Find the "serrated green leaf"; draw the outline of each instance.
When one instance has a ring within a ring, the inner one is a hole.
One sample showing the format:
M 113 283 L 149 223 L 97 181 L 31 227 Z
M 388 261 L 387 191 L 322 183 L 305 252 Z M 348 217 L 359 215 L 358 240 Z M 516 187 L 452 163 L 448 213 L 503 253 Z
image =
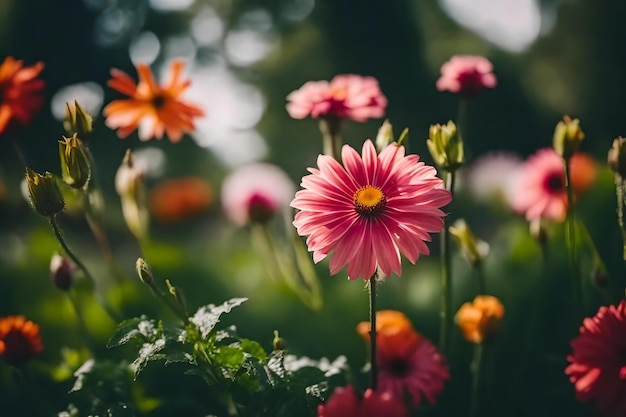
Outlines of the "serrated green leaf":
M 149 320 L 144 315 L 139 318 L 134 318 L 123 321 L 119 324 L 117 329 L 106 344 L 107 347 L 110 348 L 122 345 L 133 339 L 137 338 L 145 342 L 149 342 L 153 341 L 157 338 L 159 333 L 155 324 L 154 320 Z
M 139 374 L 145 367 L 149 361 L 165 359 L 166 355 L 159 353 L 165 348 L 166 344 L 165 338 L 161 338 L 152 343 L 144 343 L 139 352 L 137 357 L 130 366 L 134 373 L 135 381 Z
M 233 369 L 238 370 L 242 365 L 244 361 L 244 354 L 240 348 L 229 346 L 223 346 L 216 350 L 214 354 L 214 359 L 217 364 L 225 368 Z
M 248 298 L 233 298 L 218 306 L 211 304 L 204 306 L 197 310 L 193 317 L 190 318 L 191 322 L 196 326 L 204 340 L 206 340 L 215 327 L 215 326 L 219 321 L 221 315 L 229 312 L 234 308 L 244 303 Z
M 165 364 L 166 366 L 175 363 L 186 363 L 197 367 L 197 363 L 193 356 L 186 352 L 178 351 L 176 352 L 166 354 L 166 359 Z
M 242 339 L 240 343 L 240 347 L 243 352 L 248 354 L 259 361 L 263 361 L 267 360 L 267 354 L 260 344 L 254 340 L 246 339 Z

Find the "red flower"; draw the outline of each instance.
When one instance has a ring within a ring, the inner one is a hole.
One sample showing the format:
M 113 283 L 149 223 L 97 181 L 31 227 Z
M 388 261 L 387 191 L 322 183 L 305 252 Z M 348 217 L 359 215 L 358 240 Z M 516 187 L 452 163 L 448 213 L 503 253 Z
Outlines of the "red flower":
M 382 94 L 377 80 L 372 77 L 365 77 L 353 74 L 338 75 L 330 81 L 310 81 L 306 83 L 299 89 L 287 95 L 287 110 L 291 117 L 297 119 L 303 119 L 310 115 L 312 118 L 333 117 L 363 122 L 370 118 L 382 118 L 387 104 L 387 98 Z
M 0 318 L 0 356 L 9 364 L 16 367 L 21 366 L 34 356 L 43 350 L 43 344 L 40 335 L 38 325 L 31 321 L 27 321 L 23 316 L 9 316 L 4 318 Z
M 336 388 L 328 402 L 318 406 L 317 417 L 409 417 L 408 411 L 401 401 L 394 398 L 390 393 L 373 392 L 370 388 L 365 393 L 362 399 L 357 396 L 355 390 L 352 386 Z
M 24 126 L 31 122 L 36 112 L 39 111 L 43 104 L 43 98 L 40 94 L 44 86 L 44 81 L 38 78 L 39 74 L 43 70 L 44 64 L 39 62 L 30 67 L 23 67 L 23 61 L 8 56 L 0 66 L 0 134 L 6 133 L 11 128 Z
M 161 139 L 165 133 L 173 144 L 180 141 L 185 133 L 191 133 L 195 129 L 193 119 L 204 115 L 203 110 L 196 106 L 183 101 L 180 97 L 190 85 L 190 81 L 181 79 L 181 74 L 184 67 L 184 62 L 177 60 L 171 64 L 171 75 L 169 81 L 163 86 L 159 86 L 155 81 L 149 67 L 143 64 L 136 65 L 140 81 L 136 84 L 128 74 L 116 69 L 111 70 L 112 79 L 107 82 L 108 86 L 131 98 L 113 101 L 104 108 L 103 113 L 106 118 L 106 125 L 112 129 L 118 129 L 117 133 L 120 138 L 124 138 L 138 128 L 140 140 L 146 141 L 154 138 Z
M 486 88 L 494 88 L 498 81 L 492 72 L 493 67 L 490 61 L 484 57 L 480 56 L 464 55 L 456 55 L 441 66 L 441 77 L 437 80 L 436 87 L 438 91 L 448 91 L 465 95 L 474 95 Z
M 565 373 L 570 376 L 570 381 L 574 384 L 578 400 L 585 402 L 590 401 L 595 401 L 596 408 L 600 415 L 608 417 L 621 417 L 626 416 L 626 301 L 621 301 L 617 307 L 613 305 L 600 308 L 594 317 L 584 319 L 583 324 L 580 328 L 580 335 L 571 342 L 573 353 L 566 358 L 571 364 L 566 368 Z

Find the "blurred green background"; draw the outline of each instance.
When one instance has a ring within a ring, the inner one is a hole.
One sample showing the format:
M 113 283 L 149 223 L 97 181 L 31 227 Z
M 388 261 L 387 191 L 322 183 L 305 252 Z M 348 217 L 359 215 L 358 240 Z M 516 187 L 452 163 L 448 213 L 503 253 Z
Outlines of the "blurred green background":
M 579 212 L 608 268 L 611 292 L 603 292 L 586 279 L 586 314 L 593 314 L 601 303 L 614 302 L 624 285 L 620 237 L 616 221 L 613 179 L 604 162 L 613 137 L 626 133 L 624 100 L 626 49 L 622 27 L 626 3 L 546 0 L 389 0 L 384 2 L 347 0 L 6 0 L 0 3 L 0 51 L 31 64 L 43 60 L 46 103 L 34 123 L 15 137 L 33 170 L 60 172 L 56 141 L 60 139 L 65 101 L 77 100 L 95 114 L 95 133 L 90 143 L 106 198 L 108 234 L 123 276 L 123 285 L 111 285 L 109 272 L 83 218 L 68 214 L 59 218 L 68 240 L 93 271 L 106 294 L 119 305 L 126 317 L 147 314 L 170 318 L 135 277 L 134 264 L 140 252 L 123 221 L 112 181 L 126 149 L 152 149 L 153 160 L 164 160 L 158 172 L 146 182 L 149 188 L 164 178 L 197 175 L 213 184 L 214 206 L 204 214 L 173 225 L 153 223 L 148 259 L 158 277 L 170 279 L 184 290 L 191 309 L 237 296 L 251 300 L 228 317 L 242 335 L 259 340 L 269 351 L 274 329 L 279 329 L 293 353 L 318 358 L 345 354 L 357 374 L 366 360 L 366 347 L 354 331 L 357 322 L 368 319 L 367 293 L 362 281 L 348 282 L 345 272 L 329 278 L 325 261 L 317 266 L 325 297 L 323 309 L 315 313 L 269 279 L 261 252 L 251 244 L 247 231 L 231 225 L 220 210 L 219 185 L 228 172 L 251 161 L 266 160 L 283 168 L 297 185 L 322 148 L 316 120 L 291 120 L 285 110 L 285 96 L 309 80 L 327 80 L 342 72 L 376 76 L 389 102 L 387 114 L 397 133 L 407 126 L 410 131 L 409 149 L 431 163 L 425 144 L 429 125 L 456 117 L 457 97 L 434 90 L 440 66 L 454 54 L 481 54 L 492 60 L 499 85 L 471 102 L 466 130 L 470 162 L 492 150 L 510 150 L 524 157 L 550 144 L 553 128 L 565 113 L 580 119 L 587 137 L 582 146 L 603 165 L 595 186 L 581 203 Z M 550 259 L 543 268 L 540 247 L 529 237 L 526 223 L 504 206 L 476 199 L 463 188 L 448 209 L 450 221 L 464 216 L 477 235 L 493 247 L 486 264 L 488 288 L 501 299 L 508 311 L 490 357 L 490 415 L 509 416 L 587 415 L 586 408 L 574 402 L 573 388 L 563 373 L 569 340 L 576 335 L 579 321 L 568 306 L 570 287 L 561 225 L 550 228 Z M 8 138 L 0 138 L 0 175 L 6 186 L 6 194 L 0 201 L 0 315 L 22 314 L 40 324 L 46 351 L 27 368 L 26 376 L 34 386 L 28 402 L 12 383 L 8 370 L 0 367 L 0 400 L 8 407 L 0 415 L 52 415 L 66 407 L 71 378 L 56 367 L 63 362 L 62 349 L 83 346 L 67 295 L 51 286 L 48 269 L 50 257 L 57 245 L 45 221 L 30 210 L 20 191 L 23 169 Z M 118 96 L 105 86 L 111 67 L 119 68 L 136 77 L 133 62 L 149 62 L 158 74 L 173 57 L 185 57 L 192 86 L 187 97 L 207 109 L 196 133 L 175 146 L 166 140 L 141 143 L 135 134 L 123 141 L 104 126 L 100 108 Z M 430 244 L 433 253 L 380 286 L 379 308 L 403 310 L 426 337 L 437 341 L 439 289 L 438 238 Z M 177 375 L 180 385 L 144 376 L 140 396 L 166 398 L 178 415 L 203 416 L 202 381 Z M 440 401 L 439 415 L 464 415 L 467 407 L 471 347 L 455 332 L 451 379 Z M 473 271 L 459 254 L 455 254 L 454 309 L 475 296 Z M 95 306 L 86 315 L 101 348 L 96 355 L 116 357 L 123 354 L 103 348 L 114 327 Z M 345 123 L 344 140 L 355 146 L 375 136 L 382 119 L 361 124 Z M 539 329 L 529 330 L 530 316 L 540 308 Z M 583 277 L 590 277 L 590 263 L 583 260 Z M 169 415 L 167 409 L 158 408 L 148 415 Z

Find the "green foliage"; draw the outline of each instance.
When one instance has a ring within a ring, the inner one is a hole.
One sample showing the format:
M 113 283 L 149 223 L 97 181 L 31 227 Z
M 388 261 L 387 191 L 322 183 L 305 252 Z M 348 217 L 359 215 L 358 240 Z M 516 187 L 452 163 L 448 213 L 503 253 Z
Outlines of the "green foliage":
M 277 350 L 268 354 L 259 342 L 239 336 L 234 326 L 218 329 L 220 318 L 245 302 L 246 298 L 234 298 L 219 305 L 210 304 L 199 308 L 187 321 L 172 325 L 143 316 L 122 321 L 106 345 L 111 348 L 127 345 L 132 346 L 133 359 L 128 368 L 135 381 L 150 362 L 159 361 L 166 366 L 176 364 L 182 374 L 199 376 L 214 392 L 216 398 L 222 398 L 226 416 L 236 412 L 246 416 L 266 416 L 287 417 L 295 415 L 313 415 L 316 406 L 328 391 L 330 386 L 328 375 L 337 374 L 340 370 L 324 371 L 318 362 L 308 360 L 301 362 L 292 359 L 289 369 L 285 366 L 285 351 Z M 77 373 L 77 384 L 82 390 L 85 378 L 82 373 Z

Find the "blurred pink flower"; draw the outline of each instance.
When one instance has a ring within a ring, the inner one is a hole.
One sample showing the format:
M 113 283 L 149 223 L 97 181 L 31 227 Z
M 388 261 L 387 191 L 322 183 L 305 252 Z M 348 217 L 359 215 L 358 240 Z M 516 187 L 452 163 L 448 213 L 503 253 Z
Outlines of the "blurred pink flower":
M 395 398 L 403 399 L 407 393 L 412 400 L 412 404 L 416 408 L 425 397 L 431 404 L 435 404 L 437 396 L 443 391 L 444 383 L 449 377 L 449 372 L 447 364 L 444 358 L 437 350 L 434 344 L 417 333 L 413 336 L 410 332 L 381 332 L 377 340 L 377 361 L 379 369 L 379 376 L 378 389 L 384 392 L 390 392 Z
M 277 166 L 265 163 L 255 163 L 238 169 L 229 174 L 223 181 L 221 192 L 221 199 L 224 212 L 229 219 L 239 226 L 243 226 L 253 222 L 265 222 L 269 220 L 277 213 L 286 209 L 295 192 L 293 183 L 286 173 Z
M 294 223 L 300 235 L 308 236 L 307 243 L 316 264 L 333 251 L 330 263 L 330 274 L 337 274 L 347 263 L 349 279 L 370 279 L 378 267 L 386 277 L 392 272 L 401 276 L 400 252 L 412 263 L 416 263 L 420 253 L 428 255 L 429 249 L 425 242 L 431 239 L 429 233 L 442 231 L 444 223 L 442 218 L 445 214 L 439 208 L 451 202 L 451 193 L 444 189 L 442 180 L 437 177 L 435 168 L 425 165 L 417 155 L 405 155 L 405 147 L 394 144 L 388 146 L 378 156 L 372 141 L 368 139 L 363 145 L 362 156 L 350 146 L 344 145 L 342 152 L 343 166 L 331 157 L 324 155 L 318 156 L 317 162 L 319 169 L 309 168 L 310 174 L 304 177 L 301 184 L 304 189 L 297 192 L 291 206 L 300 210 L 295 217 Z
M 516 154 L 504 151 L 497 151 L 488 153 L 478 158 L 464 170 L 464 175 L 460 175 L 461 186 L 466 187 L 473 197 L 483 200 L 497 200 L 508 203 L 512 201 L 513 182 L 517 171 L 523 164 L 522 159 Z
M 317 417 L 409 417 L 408 411 L 401 401 L 388 393 L 380 391 L 376 392 L 370 389 L 365 392 L 363 398 L 359 398 L 356 393 L 354 387 L 349 386 L 336 388 L 327 403 L 318 406 Z
M 465 95 L 474 95 L 486 88 L 494 88 L 498 81 L 492 72 L 493 68 L 492 63 L 486 58 L 481 56 L 467 55 L 455 55 L 448 61 L 443 64 L 441 68 L 441 77 L 437 80 L 436 87 L 438 91 L 448 91 Z
M 304 84 L 301 88 L 290 93 L 287 97 L 287 111 L 292 118 L 301 119 L 311 116 L 312 118 L 329 117 L 348 119 L 359 122 L 363 122 L 370 118 L 383 118 L 388 99 L 381 92 L 378 81 L 373 77 L 348 74 L 335 76 L 331 81 L 310 81 Z
M 626 415 L 626 301 L 621 301 L 617 307 L 613 305 L 601 307 L 594 317 L 585 319 L 580 329 L 580 335 L 571 342 L 573 353 L 566 358 L 571 364 L 566 368 L 565 373 L 570 376 L 570 381 L 574 384 L 578 400 L 585 402 L 594 400 L 598 414 L 607 417 L 622 417 Z
M 552 148 L 543 148 L 538 151 L 526 161 L 519 170 L 513 182 L 512 205 L 515 211 L 521 214 L 525 214 L 527 220 L 541 218 L 562 221 L 566 218 L 568 208 L 563 161 Z M 590 187 L 594 180 L 597 172 L 597 165 L 591 157 L 582 153 L 576 153 L 570 159 L 571 179 L 574 192 L 577 196 Z

